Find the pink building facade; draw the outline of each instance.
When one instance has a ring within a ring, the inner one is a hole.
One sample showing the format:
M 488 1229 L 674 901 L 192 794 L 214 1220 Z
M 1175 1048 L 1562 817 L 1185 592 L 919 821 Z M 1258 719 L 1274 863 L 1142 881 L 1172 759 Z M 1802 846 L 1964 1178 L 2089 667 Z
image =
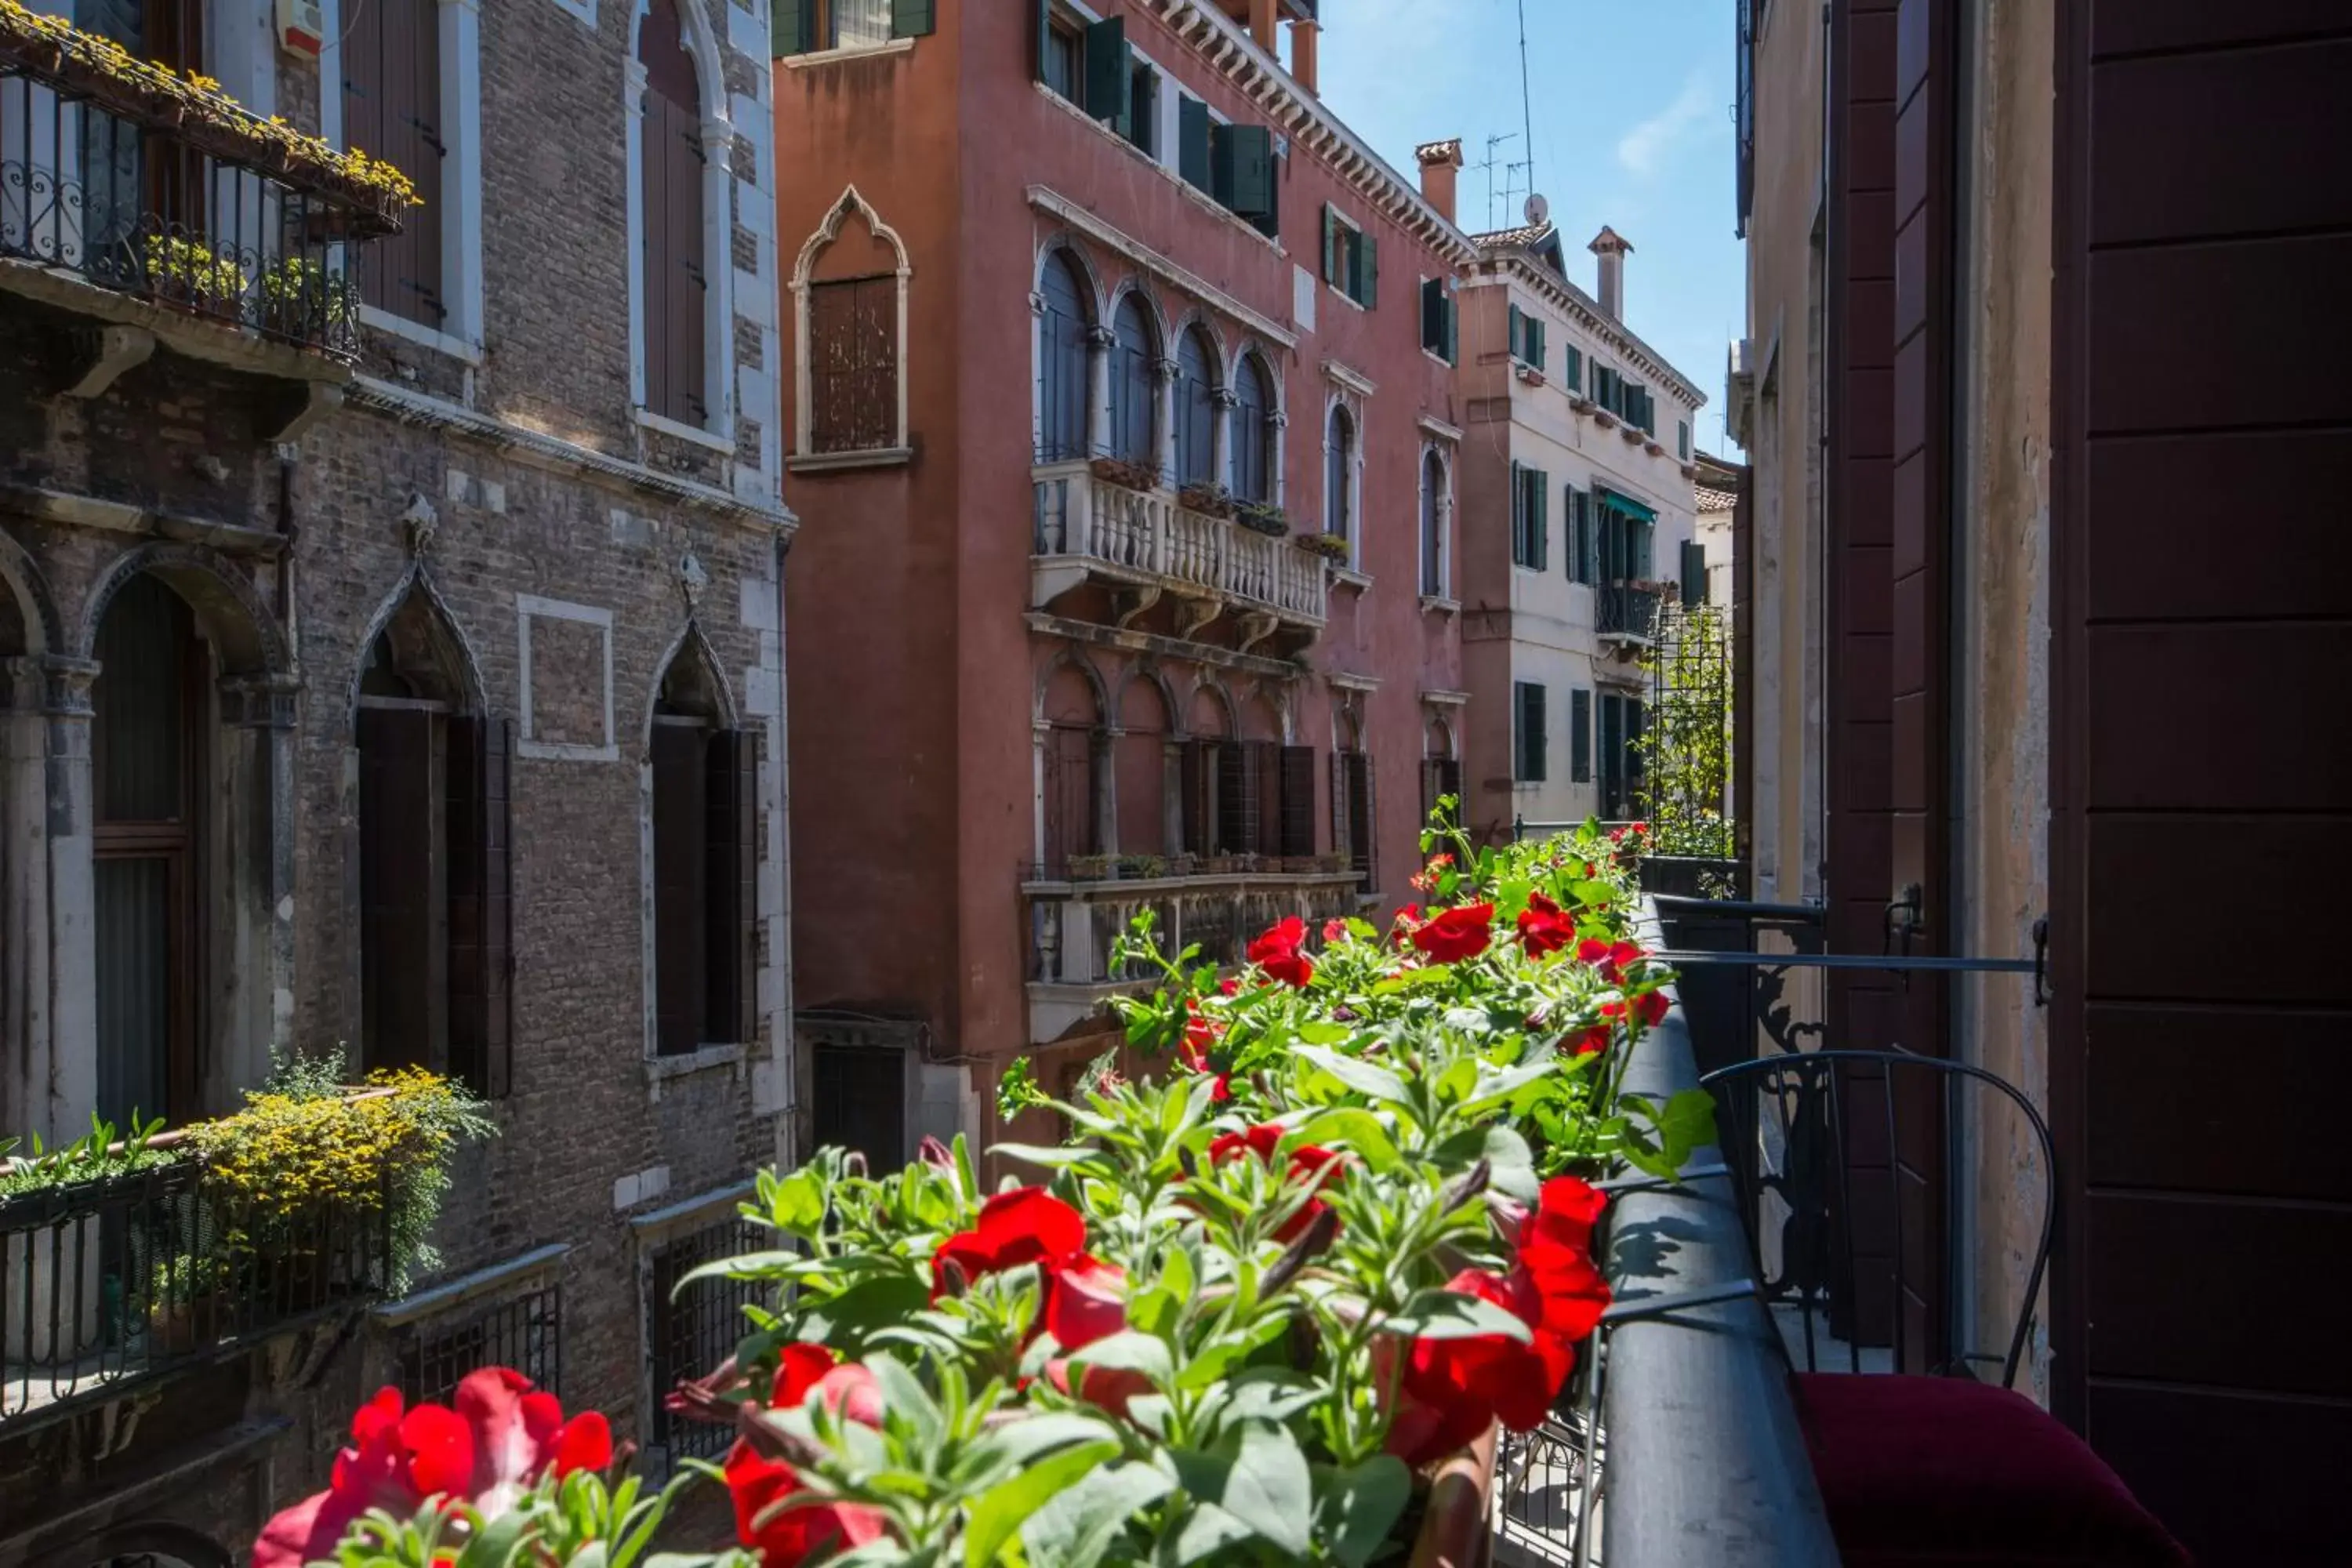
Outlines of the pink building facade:
M 1280 914 L 1385 913 L 1408 900 L 1423 815 L 1436 793 L 1456 789 L 1465 701 L 1454 573 L 1458 411 L 1452 279 L 1475 253 L 1452 221 L 1316 100 L 1311 7 L 1152 0 L 1028 6 L 808 0 L 782 16 L 774 71 L 779 254 L 797 257 L 781 301 L 788 499 L 804 521 L 788 565 L 791 724 L 799 1096 L 804 1136 L 894 1158 L 922 1134 L 986 1130 L 985 1100 L 1005 1061 L 1031 1050 L 1051 1088 L 1108 1044 L 1116 934 L 1144 908 L 1168 935 L 1224 959 Z

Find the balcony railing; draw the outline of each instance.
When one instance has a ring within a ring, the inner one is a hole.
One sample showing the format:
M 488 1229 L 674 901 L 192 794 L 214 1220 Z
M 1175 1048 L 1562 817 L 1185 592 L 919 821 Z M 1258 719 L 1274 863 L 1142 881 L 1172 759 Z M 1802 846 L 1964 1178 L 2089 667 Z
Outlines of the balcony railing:
M 1281 537 L 1260 533 L 1234 521 L 1189 509 L 1166 489 L 1134 489 L 1097 478 L 1084 461 L 1045 465 L 1034 469 L 1033 602 L 1037 608 L 1089 578 L 1166 592 L 1238 611 L 1266 613 L 1282 621 L 1319 629 L 1327 619 L 1327 582 L 1324 560 Z
M 1623 584 L 1603 585 L 1597 590 L 1596 627 L 1599 635 L 1650 641 L 1654 639 L 1662 596 L 1657 590 Z
M 383 1193 L 372 1204 L 285 1205 L 271 1197 L 244 1198 L 206 1181 L 202 1162 L 186 1156 L 149 1169 L 0 1198 L 0 1425 L 98 1396 L 243 1345 L 320 1314 L 377 1299 L 390 1287 L 393 1256 Z
M 169 89 L 109 63 L 98 39 L 67 30 L 49 35 L 0 27 L 0 258 L 341 359 L 356 353 L 362 242 L 399 230 L 402 201 L 360 184 L 328 155 L 294 149 L 286 132 L 213 98 L 192 109 L 190 91 Z

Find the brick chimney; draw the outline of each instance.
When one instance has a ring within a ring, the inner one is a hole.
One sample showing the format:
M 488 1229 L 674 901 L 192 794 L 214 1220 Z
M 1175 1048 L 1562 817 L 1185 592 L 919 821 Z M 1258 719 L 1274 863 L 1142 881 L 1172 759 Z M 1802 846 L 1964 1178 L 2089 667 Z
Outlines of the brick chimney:
M 1605 226 L 1589 247 L 1599 258 L 1598 301 L 1602 311 L 1610 317 L 1622 322 L 1623 318 L 1624 257 L 1634 248 L 1612 229 Z
M 1465 161 L 1460 139 L 1425 143 L 1414 149 L 1421 172 L 1421 188 L 1426 201 L 1450 223 L 1456 222 L 1457 178 Z
M 1269 55 L 1275 55 L 1277 46 L 1277 0 L 1249 0 L 1249 28 L 1253 40 Z
M 1319 39 L 1319 24 L 1315 20 L 1299 19 L 1290 23 L 1291 75 L 1300 87 L 1310 94 L 1318 94 L 1318 49 Z

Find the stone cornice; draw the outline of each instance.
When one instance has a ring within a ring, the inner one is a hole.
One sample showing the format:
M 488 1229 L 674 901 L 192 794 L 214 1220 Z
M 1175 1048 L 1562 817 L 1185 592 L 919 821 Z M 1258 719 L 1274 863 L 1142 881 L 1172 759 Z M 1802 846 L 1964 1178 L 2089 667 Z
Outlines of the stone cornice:
M 1694 409 L 1706 405 L 1706 395 L 1664 361 L 1664 357 L 1621 322 L 1606 315 L 1588 293 L 1533 260 L 1521 247 L 1490 247 L 1481 250 L 1482 268 L 1491 276 L 1508 275 L 1548 300 L 1587 332 L 1605 342 L 1646 375 L 1674 387 Z
M 1262 109 L 1294 142 L 1307 147 L 1383 213 L 1450 262 L 1465 266 L 1475 260 L 1478 252 L 1466 235 L 1431 206 L 1413 184 L 1378 155 L 1314 96 L 1304 89 L 1240 26 L 1207 0 L 1139 0 L 1141 10 L 1157 16 Z

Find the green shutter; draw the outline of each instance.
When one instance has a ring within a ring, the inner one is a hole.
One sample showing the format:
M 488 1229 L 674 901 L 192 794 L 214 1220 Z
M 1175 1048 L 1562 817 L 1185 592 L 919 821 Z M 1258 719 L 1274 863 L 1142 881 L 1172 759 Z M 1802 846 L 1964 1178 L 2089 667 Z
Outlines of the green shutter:
M 1033 68 L 1034 79 L 1041 83 L 1049 80 L 1047 62 L 1052 36 L 1052 0 L 1036 0 L 1034 10 L 1034 27 Z M 799 4 L 805 4 L 808 0 L 795 0 Z
M 1583 392 L 1583 364 L 1581 350 L 1570 344 L 1565 349 L 1564 383 L 1571 393 L 1581 395 Z
M 898 38 L 929 36 L 936 30 L 936 0 L 892 0 L 892 37 Z
M 1532 542 L 1534 558 L 1531 563 L 1537 571 L 1548 570 L 1549 554 L 1549 475 L 1541 470 L 1532 470 L 1531 485 L 1533 510 Z
M 812 48 L 813 0 L 772 0 L 772 50 L 773 58 L 782 58 L 807 52 Z
M 1571 691 L 1570 718 L 1571 782 L 1588 783 L 1591 776 L 1591 692 L 1587 689 L 1578 689 Z
M 1255 218 L 1270 215 L 1274 205 L 1274 184 L 1272 132 L 1265 126 L 1235 125 L 1225 127 L 1224 141 L 1230 148 L 1230 181 L 1226 205 L 1239 216 Z
M 1545 322 L 1538 319 L 1532 321 L 1533 338 L 1531 363 L 1538 372 L 1546 371 L 1548 364 L 1547 326 Z
M 1114 16 L 1087 26 L 1085 39 L 1085 110 L 1090 117 L 1108 123 L 1122 135 L 1127 134 L 1131 89 L 1132 58 L 1125 38 L 1123 17 Z
M 1422 345 L 1426 351 L 1443 353 L 1444 341 L 1444 279 L 1432 278 L 1423 281 L 1421 286 L 1422 299 L 1421 321 Z
M 1510 465 L 1512 527 L 1512 551 L 1514 564 L 1527 564 L 1527 530 L 1525 495 L 1521 464 L 1514 458 Z
M 1204 192 L 1211 188 L 1210 161 L 1211 122 L 1206 103 L 1188 95 L 1179 94 L 1179 173 L 1187 183 Z
M 1449 293 L 1445 300 L 1445 338 L 1444 357 L 1449 363 L 1459 365 L 1458 338 L 1458 300 Z
M 1514 358 L 1523 358 L 1523 330 L 1524 315 L 1515 303 L 1508 306 L 1508 326 L 1507 343 L 1509 355 Z
M 1339 282 L 1338 242 L 1340 227 L 1335 209 L 1328 202 L 1323 205 L 1322 221 L 1323 258 L 1322 275 L 1324 282 L 1337 286 Z
M 1379 272 L 1378 256 L 1376 240 L 1368 231 L 1358 235 L 1360 289 L 1357 295 L 1358 301 L 1369 309 L 1377 306 Z

